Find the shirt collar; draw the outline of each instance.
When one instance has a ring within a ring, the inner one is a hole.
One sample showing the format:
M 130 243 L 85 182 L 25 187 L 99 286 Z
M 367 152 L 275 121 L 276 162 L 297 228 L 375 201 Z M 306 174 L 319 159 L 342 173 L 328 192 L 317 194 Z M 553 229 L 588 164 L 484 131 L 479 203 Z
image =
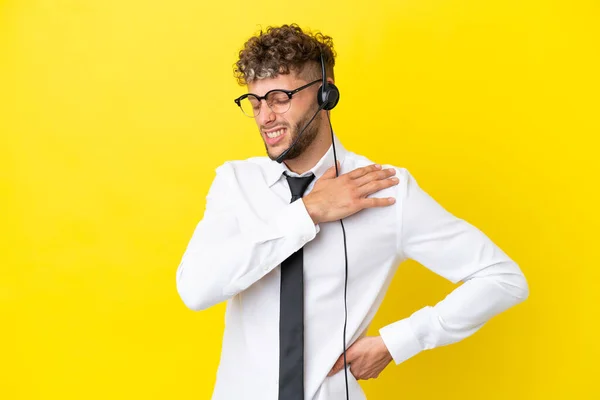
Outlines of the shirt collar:
M 330 167 L 334 166 L 334 161 L 333 146 L 330 146 L 328 150 L 325 154 L 311 169 L 300 175 L 289 170 L 285 163 L 286 162 L 278 163 L 272 160 L 266 165 L 266 176 L 269 187 L 275 184 L 281 177 L 284 172 L 291 176 L 306 176 L 310 174 L 314 174 L 316 179 L 319 179 Z M 333 137 L 336 152 L 335 150 L 337 160 L 338 160 L 342 166 L 347 152 L 337 137 L 334 132 Z

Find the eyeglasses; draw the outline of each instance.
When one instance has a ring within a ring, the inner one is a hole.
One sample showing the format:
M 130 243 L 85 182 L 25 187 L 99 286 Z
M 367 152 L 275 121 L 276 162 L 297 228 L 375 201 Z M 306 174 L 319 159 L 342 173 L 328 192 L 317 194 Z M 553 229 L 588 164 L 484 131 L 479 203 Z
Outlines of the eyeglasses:
M 259 115 L 262 101 L 264 98 L 268 106 L 275 114 L 282 114 L 286 112 L 290 109 L 292 96 L 304 89 L 318 82 L 321 82 L 321 78 L 293 90 L 274 89 L 269 91 L 262 97 L 252 93 L 247 93 L 233 100 L 240 108 L 245 115 L 249 117 L 255 117 Z

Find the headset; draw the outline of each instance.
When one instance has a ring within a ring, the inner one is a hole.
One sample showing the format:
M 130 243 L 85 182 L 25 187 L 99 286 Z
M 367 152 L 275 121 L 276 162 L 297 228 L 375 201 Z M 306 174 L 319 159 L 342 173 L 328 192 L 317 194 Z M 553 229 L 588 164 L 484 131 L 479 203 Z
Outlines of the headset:
M 333 83 L 327 82 L 326 70 L 323 53 L 321 46 L 319 44 L 320 57 L 322 76 L 322 84 L 317 93 L 317 101 L 319 106 L 317 111 L 301 131 L 290 147 L 283 152 L 276 160 L 279 164 L 283 161 L 290 150 L 295 146 L 299 139 L 306 129 L 322 109 L 329 111 L 335 107 L 339 101 L 340 95 L 338 88 Z M 348 379 L 347 372 L 346 349 L 347 306 L 348 260 L 346 238 L 346 234 L 342 219 L 339 219 L 342 229 L 344 245 L 345 263 L 344 300 L 345 318 L 344 318 L 343 341 L 344 371 L 345 376 L 346 394 L 346 399 L 349 400 Z M 336 171 L 336 177 L 339 177 L 339 172 L 333 130 L 330 118 L 328 113 L 326 113 L 330 128 L 334 158 L 334 163 Z
M 340 96 L 338 88 L 332 83 L 328 83 L 327 80 L 325 65 L 323 54 L 321 47 L 319 45 L 322 76 L 322 83 L 317 93 L 318 110 L 300 132 L 290 147 L 280 154 L 275 160 L 279 163 L 283 162 L 288 153 L 296 144 L 306 129 L 322 109 L 328 111 L 332 109 L 337 105 Z M 338 173 L 337 166 L 337 160 L 335 152 L 335 144 L 333 144 L 334 152 L 334 157 L 336 164 L 336 177 Z M 333 142 L 333 132 L 329 118 L 329 115 L 327 114 L 332 135 L 332 144 Z

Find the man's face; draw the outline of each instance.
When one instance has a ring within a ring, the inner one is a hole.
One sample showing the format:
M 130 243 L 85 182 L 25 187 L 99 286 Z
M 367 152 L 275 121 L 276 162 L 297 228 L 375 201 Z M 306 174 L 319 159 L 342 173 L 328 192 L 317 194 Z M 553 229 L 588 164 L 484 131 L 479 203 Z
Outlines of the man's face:
M 306 125 L 318 108 L 316 93 L 320 85 L 318 83 L 293 95 L 289 109 L 283 114 L 275 114 L 264 101 L 261 102 L 259 115 L 255 117 L 256 122 L 264 142 L 267 154 L 273 161 L 295 141 L 299 133 Z M 263 97 L 269 90 L 276 89 L 293 90 L 309 82 L 299 77 L 293 72 L 285 75 L 281 74 L 274 78 L 268 78 L 248 83 L 248 91 Z M 321 120 L 321 112 L 304 132 L 292 150 L 286 155 L 285 159 L 294 159 L 304 152 L 316 138 Z

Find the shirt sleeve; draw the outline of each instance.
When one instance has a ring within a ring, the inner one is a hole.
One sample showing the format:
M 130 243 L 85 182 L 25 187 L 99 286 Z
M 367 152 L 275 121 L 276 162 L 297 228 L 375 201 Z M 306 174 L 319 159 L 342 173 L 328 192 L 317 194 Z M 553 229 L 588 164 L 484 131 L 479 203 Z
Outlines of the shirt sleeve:
M 256 215 L 251 207 L 241 203 L 245 200 L 235 192 L 235 175 L 230 164 L 226 163 L 217 168 L 215 177 L 207 195 L 205 212 L 202 219 L 198 222 L 181 260 L 176 273 L 176 282 L 178 293 L 187 307 L 193 310 L 202 310 L 228 299 L 247 288 L 267 274 L 287 258 L 315 237 L 319 230 L 319 226 L 314 224 L 301 199 L 283 207 L 280 211 L 272 213 L 267 220 Z M 245 224 L 240 224 L 238 218 L 240 212 L 244 213 Z
M 379 332 L 395 363 L 399 364 L 422 351 L 457 342 L 473 334 L 494 316 L 526 299 L 529 291 L 527 282 L 518 265 L 482 232 L 471 224 L 449 213 L 419 186 L 413 176 L 405 169 L 397 169 L 397 175 L 400 179 L 397 202 L 399 238 L 398 248 L 402 259 L 410 258 L 454 283 L 462 283 L 441 301 L 434 306 L 426 306 L 408 317 L 381 328 Z

